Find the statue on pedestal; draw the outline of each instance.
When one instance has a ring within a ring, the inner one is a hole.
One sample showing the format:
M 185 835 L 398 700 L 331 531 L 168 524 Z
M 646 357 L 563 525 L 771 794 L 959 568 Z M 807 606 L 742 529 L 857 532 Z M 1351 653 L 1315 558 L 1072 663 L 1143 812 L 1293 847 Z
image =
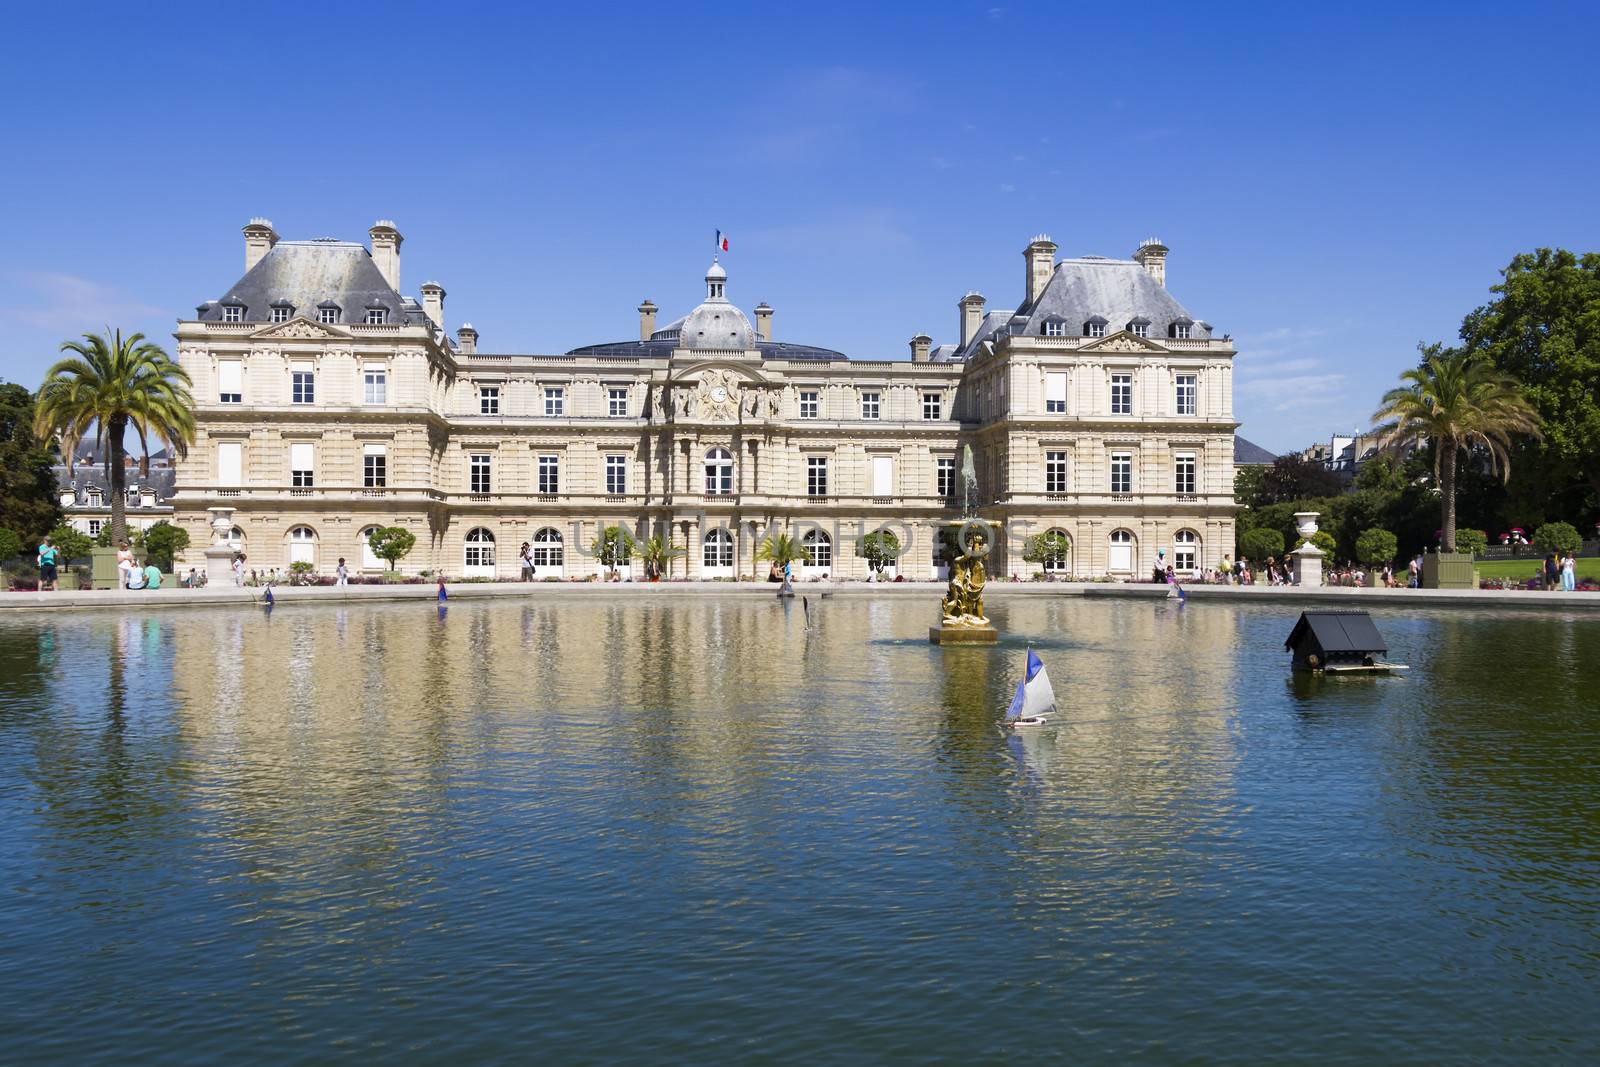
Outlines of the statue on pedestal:
M 947 593 L 942 602 L 942 626 L 987 626 L 989 621 L 984 613 L 982 592 L 987 580 L 983 560 L 988 551 L 986 539 L 981 535 L 974 535 L 969 540 L 961 556 L 952 563 Z

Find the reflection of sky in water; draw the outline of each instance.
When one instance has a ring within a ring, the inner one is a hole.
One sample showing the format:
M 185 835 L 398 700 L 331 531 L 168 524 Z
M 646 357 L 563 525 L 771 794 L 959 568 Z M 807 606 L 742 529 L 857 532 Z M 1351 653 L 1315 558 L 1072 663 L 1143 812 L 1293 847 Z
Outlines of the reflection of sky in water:
M 990 613 L 1008 636 L 1001 649 L 937 649 L 925 642 L 932 605 L 844 598 L 637 601 L 603 595 L 586 602 L 316 607 L 0 621 L 0 877 L 0 921 L 11 934 L 0 1011 L 13 1050 L 51 1049 L 47 1059 L 210 1058 L 246 1045 L 275 1062 L 324 1062 L 337 1047 L 425 1062 L 541 1054 L 558 1059 L 861 1058 L 979 1060 L 1072 1047 L 1084 1057 L 1429 1062 L 1486 1046 L 1531 1052 L 1564 1035 L 1575 1049 L 1600 1035 L 1586 1006 L 1596 967 L 1597 645 L 1593 624 L 1530 612 L 1498 617 L 1379 613 L 1393 656 L 1417 669 L 1396 679 L 1291 678 L 1281 646 L 1294 612 L 1225 605 L 996 598 Z M 996 728 L 1031 643 L 1046 660 L 1062 707 L 1049 728 L 1012 735 Z

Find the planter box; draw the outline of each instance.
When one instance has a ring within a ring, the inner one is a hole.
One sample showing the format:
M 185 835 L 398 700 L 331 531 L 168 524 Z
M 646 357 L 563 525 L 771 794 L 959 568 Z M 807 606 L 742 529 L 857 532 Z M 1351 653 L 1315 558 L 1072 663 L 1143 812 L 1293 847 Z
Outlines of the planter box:
M 1473 554 L 1458 553 L 1428 553 L 1424 555 L 1422 582 L 1424 589 L 1477 589 Z

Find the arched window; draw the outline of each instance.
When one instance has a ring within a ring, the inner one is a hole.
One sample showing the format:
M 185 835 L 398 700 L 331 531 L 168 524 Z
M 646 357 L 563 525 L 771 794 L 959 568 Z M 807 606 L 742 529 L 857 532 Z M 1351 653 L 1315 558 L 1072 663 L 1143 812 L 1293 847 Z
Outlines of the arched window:
M 495 538 L 492 532 L 486 528 L 478 527 L 467 532 L 465 543 L 464 572 L 467 577 L 493 577 L 495 570 Z
M 1189 530 L 1180 530 L 1174 536 L 1174 571 L 1182 573 L 1193 573 L 1198 567 L 1200 542 L 1197 534 Z
M 705 494 L 710 495 L 731 495 L 733 491 L 733 461 L 730 453 L 726 449 L 714 448 L 705 453 Z
M 708 531 L 703 542 L 703 573 L 707 576 L 732 576 L 734 563 L 734 545 L 731 533 L 722 527 Z
M 237 552 L 244 550 L 245 544 L 245 534 L 241 527 L 235 525 L 230 528 L 227 544 Z
M 802 545 L 809 554 L 809 560 L 805 565 L 806 571 L 826 575 L 831 572 L 832 558 L 832 548 L 831 539 L 822 531 L 813 529 L 807 532 L 802 539 Z
M 553 528 L 547 527 L 539 530 L 534 536 L 530 551 L 536 574 L 541 577 L 552 576 L 560 576 L 564 566 L 564 543 L 561 533 Z
M 387 565 L 386 561 L 377 556 L 370 543 L 370 536 L 381 528 L 375 525 L 366 527 L 360 531 L 359 537 L 361 549 L 361 565 L 363 569 L 374 570 L 384 569 Z
M 297 563 L 315 564 L 316 550 L 316 534 L 309 526 L 294 526 L 289 532 L 289 557 L 291 565 Z
M 1045 557 L 1042 561 L 1042 569 L 1048 575 L 1067 575 L 1070 570 L 1071 544 L 1070 536 L 1063 530 L 1059 528 L 1052 528 L 1046 532 L 1046 536 L 1051 537 L 1061 546 L 1061 550 Z
M 1115 573 L 1129 573 L 1133 572 L 1134 544 L 1133 534 L 1126 530 L 1117 530 L 1110 534 L 1109 547 L 1108 570 Z

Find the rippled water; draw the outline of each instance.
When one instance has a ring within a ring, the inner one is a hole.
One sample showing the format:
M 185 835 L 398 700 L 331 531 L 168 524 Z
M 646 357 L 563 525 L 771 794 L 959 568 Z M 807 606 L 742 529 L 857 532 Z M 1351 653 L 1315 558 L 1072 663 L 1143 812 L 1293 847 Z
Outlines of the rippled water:
M 0 623 L 0 1058 L 9 1063 L 411 1062 L 987 1062 L 1039 1053 L 1068 1062 L 1430 1063 L 1592 1059 L 1600 1050 L 1595 991 L 1600 972 L 1600 626 L 1562 614 L 1375 614 L 1407 678 L 1292 679 L 1281 644 L 1294 618 L 1285 607 L 1016 599 L 992 610 L 1013 641 L 996 651 L 928 647 L 929 604 L 838 597 L 786 605 L 764 598 L 634 602 L 605 595 L 551 604 L 281 606 L 273 616 L 216 609 Z M 1022 664 L 1023 634 L 1044 654 L 1065 709 L 1054 730 L 1008 739 L 994 726 Z

